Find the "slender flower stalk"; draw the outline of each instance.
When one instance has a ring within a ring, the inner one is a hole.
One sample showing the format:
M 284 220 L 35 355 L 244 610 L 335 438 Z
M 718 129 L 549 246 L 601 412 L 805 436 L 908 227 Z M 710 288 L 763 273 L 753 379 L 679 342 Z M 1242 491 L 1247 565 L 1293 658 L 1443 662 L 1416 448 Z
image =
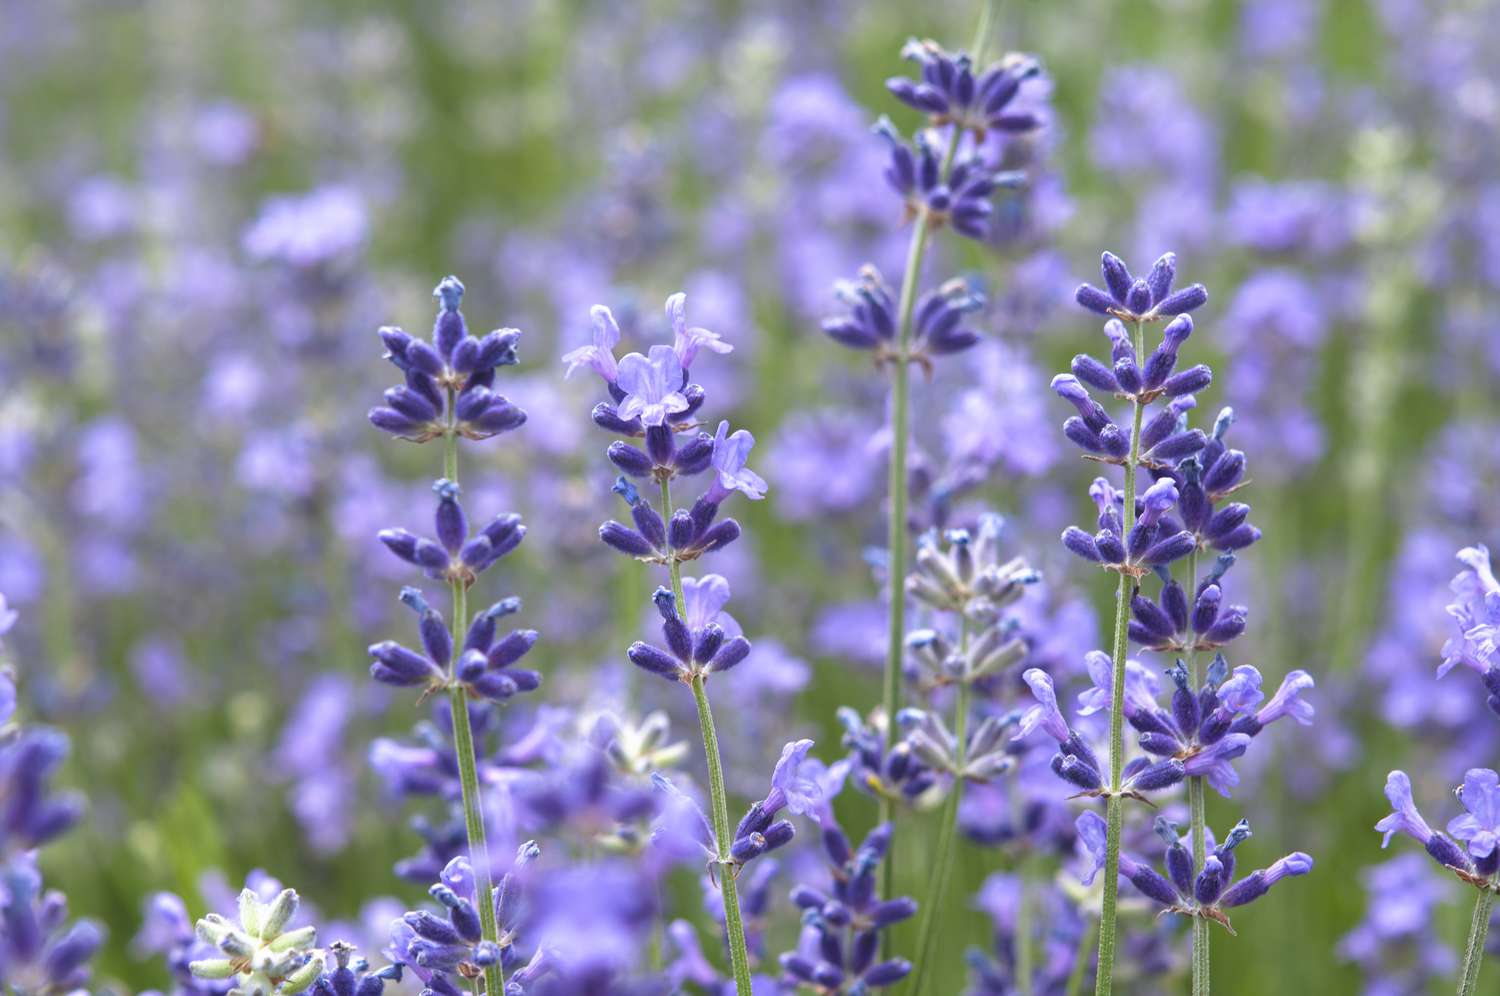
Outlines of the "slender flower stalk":
M 492 875 L 477 766 L 477 757 L 469 715 L 469 692 L 466 684 L 456 683 L 449 688 L 449 701 L 471 864 L 475 875 L 476 903 L 480 917 L 482 939 L 498 944 L 499 940 L 493 897 Z M 448 388 L 448 429 L 444 437 L 444 469 L 446 479 L 457 485 L 459 478 L 457 432 L 453 420 L 455 390 Z M 466 582 L 455 576 L 450 582 L 451 629 L 454 634 L 464 632 L 468 619 Z M 487 993 L 503 993 L 505 980 L 503 959 L 497 958 L 484 967 Z
M 976 72 L 990 29 L 993 3 L 984 2 L 971 53 L 950 54 L 932 41 L 909 40 L 902 55 L 921 66 L 920 78 L 894 77 L 886 85 L 898 100 L 924 113 L 933 129 L 948 129 L 940 159 L 924 132 L 909 147 L 884 117 L 875 128 L 893 144 L 886 179 L 903 198 L 905 217 L 912 226 L 899 292 L 894 302 L 872 266 L 862 269 L 859 281 L 841 285 L 838 291 L 851 307 L 851 316 L 825 320 L 824 331 L 844 346 L 875 351 L 877 363 L 890 370 L 887 551 L 886 570 L 889 592 L 886 657 L 883 671 L 881 708 L 887 749 L 896 743 L 902 703 L 902 665 L 907 623 L 902 584 L 908 565 L 909 438 L 911 430 L 911 367 L 915 364 L 930 372 L 933 357 L 964 350 L 979 341 L 976 331 L 958 328 L 958 317 L 984 303 L 955 282 L 919 296 L 919 283 L 932 232 L 946 225 L 960 235 L 981 240 L 988 235 L 991 193 L 1023 182 L 1022 174 L 996 170 L 981 161 L 977 151 L 958 161 L 960 141 L 967 130 L 979 144 L 987 130 L 1026 132 L 1039 126 L 1035 116 L 1007 109 L 1023 82 L 1040 71 L 1033 60 L 1012 57 Z M 894 896 L 893 878 L 896 859 L 881 866 L 881 895 Z M 893 821 L 895 798 L 881 795 L 879 818 L 884 824 Z
M 503 994 L 505 982 L 475 744 L 469 713 L 471 698 L 499 701 L 538 685 L 536 674 L 509 668 L 535 641 L 535 632 L 515 633 L 492 649 L 495 619 L 515 610 L 515 602 L 503 602 L 470 621 L 466 594 L 477 575 L 518 545 L 525 532 L 517 516 L 502 516 L 472 538 L 460 503 L 458 438 L 485 439 L 521 426 L 527 415 L 491 389 L 496 368 L 516 363 L 517 329 L 500 329 L 479 338 L 470 335 L 459 307 L 465 290 L 461 282 L 450 275 L 433 290 L 440 303 L 430 345 L 396 328 L 380 329 L 389 360 L 403 373 L 406 383 L 385 392 L 386 405 L 370 410 L 370 422 L 392 435 L 417 443 L 442 438 L 443 478 L 437 482 L 436 542 L 397 529 L 381 533 L 381 541 L 399 557 L 424 569 L 430 578 L 448 582 L 451 618 L 447 626 L 416 589 L 404 589 L 401 599 L 417 613 L 425 657 L 391 642 L 371 646 L 372 676 L 387 684 L 447 692 L 481 940 L 494 955 L 475 967 L 484 976 L 486 993 Z M 455 637 L 464 641 L 455 654 Z
M 1458 996 L 1475 996 L 1479 991 L 1478 982 L 1492 911 L 1496 896 L 1494 889 L 1482 889 L 1476 899 L 1457 991 Z
M 937 844 L 933 868 L 926 896 L 919 904 L 920 927 L 916 966 L 911 988 L 912 993 L 924 993 L 924 983 L 936 966 L 939 930 L 942 921 L 958 831 L 958 816 L 964 781 L 962 775 L 955 775 L 954 782 L 940 811 Z M 957 687 L 953 730 L 955 743 L 956 769 L 961 772 L 966 764 L 967 740 L 967 723 L 970 693 L 968 682 L 961 681 Z M 969 628 L 966 619 L 961 624 L 958 653 L 962 657 L 969 652 Z
M 1191 775 L 1187 780 L 1194 867 L 1202 867 L 1206 856 L 1206 789 L 1204 775 Z M 1192 959 L 1191 964 L 1193 996 L 1208 996 L 1211 982 L 1210 961 L 1210 922 L 1203 918 L 1194 918 L 1192 922 Z M 1187 649 L 1186 668 L 1191 688 L 1201 688 L 1202 680 L 1197 659 L 1197 645 L 1196 641 Z M 1196 592 L 1199 550 L 1195 549 L 1187 559 L 1187 590 Z
M 1116 948 L 1119 857 L 1123 818 L 1122 776 L 1124 761 L 1123 733 L 1127 647 L 1130 604 L 1135 579 L 1123 570 L 1118 578 L 1112 647 L 1112 690 L 1109 729 L 1110 790 L 1106 810 L 1106 850 L 1095 990 L 1097 996 L 1107 996 L 1111 992 Z M 1132 402 L 1132 417 L 1128 459 L 1124 466 L 1122 535 L 1129 536 L 1135 527 L 1136 471 L 1140 458 L 1144 406 L 1136 397 Z M 1134 338 L 1136 356 L 1144 355 L 1144 323 L 1136 321 Z
M 717 880 L 721 891 L 732 973 L 738 996 L 750 996 L 751 983 L 747 943 L 737 888 L 737 869 L 729 851 L 734 839 L 729 819 L 728 800 L 716 727 L 705 685 L 705 674 L 695 672 L 689 682 L 697 709 L 709 779 L 711 813 L 718 866 Z M 669 568 L 673 600 L 678 614 L 685 619 L 688 615 L 682 580 L 681 562 L 673 558 Z M 662 513 L 664 521 L 670 521 L 673 513 L 669 479 L 661 482 Z
M 570 371 L 587 366 L 603 379 L 611 399 L 594 408 L 594 423 L 622 437 L 608 448 L 607 457 L 623 474 L 612 489 L 630 506 L 633 527 L 611 520 L 600 527 L 600 538 L 615 550 L 645 563 L 667 566 L 671 588 L 658 590 L 652 598 L 664 621 L 663 631 L 669 651 L 639 641 L 626 654 L 641 669 L 691 688 L 699 718 L 709 779 L 711 811 L 711 874 L 721 896 L 732 973 L 737 996 L 751 996 L 749 947 L 735 878 L 746 863 L 790 841 L 794 830 L 790 821 L 773 819 L 783 802 L 756 803 L 737 828 L 731 825 L 720 748 L 705 682 L 711 675 L 728 671 L 746 658 L 751 645 L 716 621 L 720 604 L 706 610 L 704 591 L 716 585 L 727 600 L 728 586 L 717 574 L 699 578 L 689 601 L 681 565 L 722 548 L 741 534 L 735 519 L 716 520 L 720 506 L 735 491 L 757 501 L 765 496 L 766 482 L 745 466 L 755 438 L 743 429 L 730 434 L 728 422 L 721 422 L 715 435 L 700 430 L 698 413 L 706 397 L 702 387 L 688 382 L 691 364 L 702 349 L 722 354 L 734 348 L 714 332 L 686 325 L 685 295 L 678 293 L 666 300 L 666 315 L 674 333 L 674 345 L 652 345 L 648 356 L 633 352 L 616 361 L 613 350 L 620 340 L 619 326 L 606 306 L 592 308 L 593 342 L 564 356 Z M 710 485 L 690 508 L 675 508 L 670 481 L 708 472 Z M 661 504 L 659 511 L 640 495 L 628 477 L 658 482 Z M 644 441 L 644 449 L 625 440 Z

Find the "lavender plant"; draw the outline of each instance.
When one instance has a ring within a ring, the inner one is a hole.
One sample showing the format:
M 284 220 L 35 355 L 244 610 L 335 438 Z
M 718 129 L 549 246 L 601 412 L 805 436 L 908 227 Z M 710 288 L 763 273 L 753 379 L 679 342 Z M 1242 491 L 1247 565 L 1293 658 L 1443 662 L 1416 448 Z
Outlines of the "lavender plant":
M 385 392 L 385 405 L 369 411 L 373 425 L 399 438 L 419 443 L 443 440 L 443 477 L 433 487 L 438 497 L 434 541 L 395 529 L 380 536 L 391 551 L 449 587 L 450 619 L 446 621 L 415 588 L 402 589 L 402 601 L 416 614 L 422 654 L 389 641 L 370 647 L 372 678 L 388 685 L 421 688 L 423 696 L 446 693 L 461 790 L 475 905 L 480 923 L 476 941 L 494 955 L 457 961 L 450 967 L 483 975 L 487 993 L 503 993 L 505 976 L 483 806 L 470 713 L 473 700 L 501 701 L 540 685 L 537 673 L 513 667 L 537 639 L 534 631 L 516 631 L 496 642 L 496 621 L 520 608 L 515 600 L 504 600 L 470 618 L 467 593 L 480 574 L 520 543 L 525 531 L 517 516 L 500 516 L 474 535 L 459 500 L 459 439 L 482 440 L 521 426 L 527 414 L 493 389 L 497 368 L 517 363 L 518 330 L 501 328 L 480 338 L 470 334 L 459 307 L 465 288 L 455 276 L 443 279 L 433 291 L 440 304 L 430 344 L 391 326 L 380 330 L 389 361 L 403 374 L 404 383 Z
M 1445 834 L 1433 829 L 1424 819 L 1413 798 L 1411 778 L 1402 770 L 1391 771 L 1386 780 L 1385 793 L 1393 811 L 1375 826 L 1384 833 L 1383 848 L 1398 831 L 1418 841 L 1435 861 L 1478 891 L 1459 975 L 1458 994 L 1468 996 L 1478 992 L 1478 981 L 1496 895 L 1500 887 L 1500 775 L 1488 768 L 1469 768 L 1455 794 L 1466 811 L 1448 822 Z M 1460 550 L 1457 556 L 1464 568 L 1449 585 L 1458 599 L 1447 607 L 1458 632 L 1442 647 L 1443 661 L 1437 670 L 1440 678 L 1461 662 L 1481 674 L 1489 708 L 1500 713 L 1500 655 L 1495 636 L 1500 630 L 1500 584 L 1492 572 L 1488 548 L 1478 545 Z
M 873 352 L 878 368 L 890 372 L 890 439 L 885 573 L 889 587 L 883 693 L 884 736 L 894 744 L 902 698 L 902 662 L 907 631 L 904 583 L 910 539 L 908 522 L 910 409 L 910 369 L 914 364 L 930 372 L 933 359 L 965 350 L 979 341 L 978 333 L 962 324 L 984 302 L 960 281 L 949 281 L 924 294 L 918 292 L 931 234 L 946 226 L 969 238 L 982 239 L 989 235 L 990 197 L 996 190 L 1021 183 L 1023 174 L 997 169 L 983 160 L 979 147 L 987 132 L 1027 132 L 1040 124 L 1035 114 L 1010 110 L 1023 82 L 1040 74 L 1035 60 L 1015 55 L 977 70 L 989 33 L 990 5 L 985 3 L 972 54 L 948 53 L 935 42 L 910 40 L 901 54 L 920 66 L 920 79 L 895 77 L 886 86 L 899 101 L 927 116 L 928 127 L 909 146 L 883 117 L 876 130 L 892 144 L 885 178 L 903 200 L 905 217 L 912 227 L 899 293 L 893 295 L 874 266 L 864 266 L 856 280 L 838 285 L 837 293 L 849 308 L 848 314 L 824 320 L 823 331 L 844 346 Z M 893 818 L 890 798 L 881 796 L 881 820 L 887 823 Z M 887 863 L 881 892 L 890 896 L 892 863 Z M 974 147 L 959 158 L 964 135 L 972 137 Z
M 1210 988 L 1209 927 L 1217 919 L 1224 855 L 1211 855 L 1205 817 L 1205 785 L 1227 795 L 1239 779 L 1232 765 L 1267 724 L 1287 715 L 1310 723 L 1313 708 L 1299 697 L 1313 682 L 1304 671 L 1291 671 L 1275 696 L 1259 710 L 1261 673 L 1247 664 L 1233 669 L 1218 652 L 1204 675 L 1199 655 L 1217 650 L 1243 632 L 1247 609 L 1223 605 L 1223 579 L 1239 551 L 1261 537 L 1244 503 L 1223 501 L 1244 483 L 1245 455 L 1223 442 L 1234 413 L 1224 408 L 1209 435 L 1186 424 L 1197 393 L 1212 382 L 1206 364 L 1177 370 L 1180 348 L 1194 330 L 1190 313 L 1208 301 L 1200 284 L 1174 291 L 1176 256 L 1160 256 L 1146 278 L 1134 278 L 1121 259 L 1106 251 L 1101 266 L 1106 290 L 1084 283 L 1075 294 L 1079 305 L 1108 318 L 1104 331 L 1112 344 L 1110 364 L 1081 353 L 1072 361 L 1072 373 L 1054 377 L 1053 390 L 1079 411 L 1064 423 L 1064 432 L 1091 460 L 1123 467 L 1123 492 L 1098 477 L 1089 490 L 1098 510 L 1096 534 L 1070 525 L 1061 538 L 1071 553 L 1119 574 L 1111 655 L 1092 652 L 1085 661 L 1096 686 L 1083 696 L 1083 713 L 1109 710 L 1108 771 L 1060 714 L 1051 679 L 1041 670 L 1026 673 L 1038 701 L 1020 730 L 1042 727 L 1060 743 L 1052 769 L 1086 796 L 1106 798 L 1103 890 L 1096 993 L 1111 992 L 1115 956 L 1118 877 L 1123 870 L 1142 891 L 1189 914 L 1193 925 L 1193 992 L 1206 994 Z M 1143 872 L 1139 883 L 1120 862 L 1123 801 L 1185 781 L 1189 790 L 1191 861 L 1176 878 L 1209 876 L 1202 894 L 1178 888 L 1186 902 L 1168 901 L 1169 889 L 1147 890 L 1156 881 Z M 1131 639 L 1157 651 L 1183 655 L 1168 672 L 1175 686 L 1169 711 L 1157 706 L 1157 677 L 1125 656 Z M 1089 391 L 1090 387 L 1131 403 L 1127 428 L 1122 428 Z M 1126 763 L 1122 728 L 1127 720 L 1138 730 L 1144 755 Z M 1146 356 L 1145 326 L 1166 320 L 1160 344 Z M 1163 584 L 1157 601 L 1141 596 L 1140 582 L 1154 572 Z M 1200 581 L 1197 563 L 1203 550 L 1220 551 L 1214 567 Z M 1303 856 L 1277 873 L 1304 873 L 1312 863 Z M 1137 472 L 1144 468 L 1156 479 L 1137 496 Z M 1186 585 L 1173 579 L 1169 565 L 1185 561 Z M 1167 400 L 1148 420 L 1150 405 Z
M 743 429 L 730 434 L 728 423 L 721 421 L 714 436 L 700 430 L 697 414 L 707 397 L 703 387 L 689 382 L 690 368 L 701 350 L 727 354 L 733 347 L 714 332 L 687 324 L 684 293 L 668 297 L 664 311 L 674 336 L 673 345 L 653 345 L 646 356 L 634 351 L 616 361 L 613 352 L 621 332 L 611 311 L 602 305 L 592 308 L 594 342 L 563 357 L 570 372 L 586 365 L 603 379 L 611 399 L 593 408 L 594 423 L 631 441 L 617 440 L 607 450 L 608 459 L 622 472 L 613 489 L 629 506 L 633 527 L 610 519 L 600 527 L 599 536 L 609 547 L 643 562 L 666 567 L 671 588 L 659 588 L 651 598 L 663 621 L 664 649 L 638 640 L 627 650 L 629 661 L 644 671 L 689 687 L 696 705 L 708 772 L 713 835 L 711 869 L 719 886 L 734 984 L 739 996 L 751 993 L 750 961 L 736 881 L 742 867 L 751 860 L 792 840 L 793 824 L 775 817 L 788 800 L 781 782 L 795 773 L 794 758 L 784 756 L 768 799 L 754 805 L 733 831 L 717 732 L 706 688 L 707 679 L 739 665 L 750 653 L 750 643 L 741 635 L 729 636 L 715 618 L 722 603 L 710 605 L 713 575 L 688 584 L 682 566 L 737 540 L 741 529 L 734 519 L 717 520 L 722 502 L 738 491 L 754 501 L 764 497 L 766 482 L 745 466 L 755 438 Z M 671 482 L 710 471 L 709 485 L 688 509 L 674 505 Z M 641 495 L 628 478 L 653 481 L 659 487 L 660 511 Z M 804 757 L 811 742 L 799 748 Z

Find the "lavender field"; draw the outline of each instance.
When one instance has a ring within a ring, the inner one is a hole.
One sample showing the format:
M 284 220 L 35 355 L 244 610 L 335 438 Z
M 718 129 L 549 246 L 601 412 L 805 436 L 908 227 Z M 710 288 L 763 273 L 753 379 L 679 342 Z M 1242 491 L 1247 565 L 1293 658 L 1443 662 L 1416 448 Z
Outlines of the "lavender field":
M 0 995 L 991 996 L 1500 993 L 1500 586 L 1486 545 L 1500 544 L 1500 14 L 1496 0 L 1254 0 L 739 2 L 4 0 L 0 4 Z

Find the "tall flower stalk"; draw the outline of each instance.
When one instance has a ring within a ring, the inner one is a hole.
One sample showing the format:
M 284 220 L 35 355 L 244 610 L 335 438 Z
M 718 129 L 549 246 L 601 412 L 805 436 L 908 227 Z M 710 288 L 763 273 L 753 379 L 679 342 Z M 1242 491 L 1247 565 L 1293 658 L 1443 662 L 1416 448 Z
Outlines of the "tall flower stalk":
M 402 590 L 402 601 L 417 614 L 423 654 L 388 641 L 371 647 L 372 677 L 387 684 L 423 688 L 423 694 L 447 693 L 482 943 L 475 971 L 482 971 L 487 994 L 504 992 L 505 968 L 498 928 L 476 750 L 469 711 L 475 700 L 501 701 L 538 686 L 536 673 L 512 667 L 537 638 L 533 631 L 517 631 L 495 644 L 495 621 L 519 608 L 515 600 L 504 600 L 470 620 L 467 596 L 478 575 L 516 547 L 526 532 L 515 515 L 500 516 L 473 537 L 460 502 L 458 438 L 483 439 L 520 427 L 527 415 L 491 389 L 496 368 L 516 363 L 517 329 L 500 329 L 479 338 L 470 335 L 459 307 L 465 287 L 450 275 L 433 291 L 440 304 L 430 345 L 394 327 L 380 330 L 390 361 L 404 374 L 405 384 L 386 391 L 386 405 L 370 410 L 370 422 L 388 433 L 415 442 L 443 440 L 443 477 L 436 482 L 435 540 L 389 529 L 379 537 L 395 555 L 423 569 L 429 578 L 447 583 L 451 615 L 447 624 L 414 587 Z M 465 635 L 455 654 L 455 636 Z
M 1216 848 L 1204 817 L 1207 785 L 1226 795 L 1238 779 L 1231 764 L 1268 724 L 1286 715 L 1310 723 L 1313 708 L 1299 697 L 1313 682 L 1304 671 L 1292 671 L 1273 698 L 1262 707 L 1261 674 L 1248 664 L 1232 669 L 1218 650 L 1243 632 L 1248 609 L 1223 603 L 1223 577 L 1235 562 L 1235 552 L 1257 542 L 1261 532 L 1247 521 L 1249 505 L 1224 501 L 1244 483 L 1245 455 L 1223 441 L 1234 414 L 1224 408 L 1209 434 L 1188 426 L 1188 414 L 1213 377 L 1206 365 L 1176 371 L 1179 349 L 1194 331 L 1190 313 L 1208 300 L 1201 284 L 1173 292 L 1176 256 L 1162 255 L 1145 279 L 1133 278 L 1122 260 L 1105 252 L 1100 263 L 1106 290 L 1083 284 L 1075 294 L 1080 305 L 1108 318 L 1104 331 L 1112 344 L 1110 364 L 1080 353 L 1052 388 L 1079 411 L 1064 423 L 1064 433 L 1094 461 L 1123 467 L 1123 492 L 1098 477 L 1089 491 L 1099 510 L 1096 535 L 1070 526 L 1061 537 L 1068 550 L 1119 575 L 1110 656 L 1092 651 L 1085 660 L 1096 687 L 1086 694 L 1082 715 L 1109 708 L 1108 780 L 1058 711 L 1049 676 L 1027 672 L 1041 710 L 1031 725 L 1045 727 L 1061 744 L 1052 766 L 1060 777 L 1107 803 L 1100 844 L 1103 881 L 1096 994 L 1111 992 L 1116 951 L 1118 878 L 1122 874 L 1147 896 L 1190 917 L 1193 923 L 1193 993 L 1203 996 L 1210 990 L 1209 924 L 1229 924 L 1223 908 L 1255 900 L 1276 878 L 1310 871 L 1312 860 L 1299 852 L 1229 889 L 1233 848 L 1250 835 L 1244 821 Z M 1158 820 L 1158 831 L 1168 845 L 1169 880 L 1120 854 L 1125 799 L 1187 781 L 1191 823 L 1185 847 L 1173 824 Z M 1131 640 L 1154 652 L 1178 656 L 1167 675 L 1176 687 L 1169 711 L 1156 706 L 1157 677 L 1126 656 Z M 1129 429 L 1122 429 L 1088 391 L 1092 388 L 1130 403 Z M 1124 724 L 1136 728 L 1145 757 L 1125 761 Z M 1161 343 L 1146 355 L 1145 326 L 1166 320 Z M 1209 549 L 1219 552 L 1212 572 L 1199 579 L 1199 556 Z M 1156 602 L 1142 595 L 1141 583 L 1152 574 L 1161 581 Z M 1174 580 L 1169 565 L 1185 561 L 1187 587 Z M 1199 672 L 1200 653 L 1216 651 L 1206 675 Z M 1156 478 L 1147 488 L 1137 486 L 1140 469 Z M 1164 398 L 1167 402 L 1147 420 L 1148 407 Z
M 905 580 L 904 591 L 936 614 L 935 626 L 947 625 L 953 632 L 948 634 L 937 628 L 916 630 L 905 641 L 923 683 L 934 690 L 952 687 L 954 702 L 950 734 L 934 709 L 917 721 L 908 721 L 905 743 L 917 760 L 952 779 L 940 811 L 932 873 L 919 908 L 918 957 L 910 991 L 919 993 L 940 963 L 940 938 L 958 833 L 958 815 L 967 782 L 984 782 L 1011 771 L 1016 763 L 1003 734 L 1011 722 L 991 714 L 970 730 L 971 696 L 980 683 L 1000 680 L 1027 655 L 1027 642 L 1016 619 L 1005 611 L 1040 577 L 1022 558 L 1003 559 L 999 540 L 1004 521 L 998 515 L 985 515 L 975 530 L 951 529 L 941 539 L 929 533 L 922 538 L 916 555 L 917 571 Z
M 630 661 L 645 671 L 689 687 L 696 705 L 708 774 L 711 817 L 711 870 L 721 895 L 732 975 L 738 996 L 751 993 L 750 961 L 736 878 L 745 863 L 791 840 L 792 824 L 774 817 L 785 801 L 757 803 L 736 828 L 731 826 L 721 753 L 706 683 L 710 676 L 727 671 L 744 660 L 751 647 L 740 633 L 727 631 L 720 610 L 729 593 L 727 583 L 718 575 L 684 580 L 682 565 L 718 550 L 740 537 L 740 527 L 734 519 L 717 520 L 721 504 L 736 491 L 757 500 L 765 495 L 766 482 L 745 466 L 755 438 L 743 429 L 730 434 L 728 422 L 721 422 L 715 435 L 701 430 L 698 415 L 706 396 L 702 386 L 689 383 L 689 370 L 701 350 L 727 354 L 733 347 L 711 331 L 687 325 L 684 294 L 669 297 L 664 310 L 675 340 L 671 346 L 662 344 L 614 359 L 621 332 L 609 308 L 598 305 L 592 310 L 593 342 L 564 356 L 570 372 L 586 365 L 602 377 L 611 399 L 596 406 L 592 416 L 597 425 L 620 436 L 607 450 L 608 459 L 622 472 L 613 489 L 629 506 L 633 526 L 610 520 L 600 527 L 600 538 L 610 547 L 645 563 L 666 566 L 671 588 L 659 588 L 652 599 L 662 618 L 666 649 L 638 641 L 627 650 Z M 690 508 L 677 508 L 670 482 L 708 472 L 710 485 Z M 631 478 L 658 484 L 660 510 L 638 491 Z
M 989 234 L 990 198 L 996 190 L 1020 185 L 1025 175 L 996 169 L 982 159 L 980 147 L 987 132 L 1024 133 L 1039 127 L 1037 116 L 1008 108 L 1024 81 L 1041 72 L 1034 60 L 1012 55 L 980 71 L 975 70 L 990 32 L 991 4 L 985 0 L 971 54 L 946 52 L 934 41 L 909 40 L 902 55 L 920 66 L 920 78 L 894 77 L 886 85 L 898 100 L 926 115 L 929 127 L 907 143 L 888 120 L 882 117 L 875 129 L 892 144 L 886 180 L 904 200 L 904 216 L 912 226 L 899 292 L 894 301 L 873 265 L 863 268 L 857 280 L 840 284 L 837 291 L 852 313 L 825 320 L 823 330 L 846 347 L 873 351 L 877 365 L 889 371 L 891 379 L 886 578 L 889 590 L 886 655 L 883 672 L 881 709 L 887 746 L 895 744 L 902 701 L 902 664 L 907 633 L 906 606 L 902 588 L 908 565 L 909 444 L 911 428 L 911 366 L 930 371 L 933 357 L 961 351 L 977 343 L 978 333 L 957 327 L 961 315 L 983 306 L 984 300 L 954 280 L 923 296 L 918 288 L 932 233 L 945 226 L 966 237 L 981 240 Z M 882 865 L 882 895 L 893 895 L 894 860 Z M 880 796 L 880 821 L 891 822 L 896 798 Z M 961 142 L 966 131 L 974 138 L 973 148 L 960 157 Z

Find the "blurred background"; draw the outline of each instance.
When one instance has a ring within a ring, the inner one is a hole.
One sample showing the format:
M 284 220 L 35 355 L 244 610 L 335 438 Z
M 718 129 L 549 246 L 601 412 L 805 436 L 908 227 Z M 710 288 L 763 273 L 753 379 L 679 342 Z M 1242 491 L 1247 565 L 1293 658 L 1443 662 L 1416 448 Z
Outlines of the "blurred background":
M 700 363 L 712 410 L 753 431 L 769 500 L 736 508 L 748 536 L 720 558 L 760 673 L 723 722 L 733 789 L 747 798 L 766 777 L 769 744 L 804 734 L 836 754 L 835 706 L 877 701 L 884 615 L 864 552 L 883 541 L 883 379 L 819 333 L 835 281 L 871 260 L 898 281 L 906 236 L 871 122 L 885 112 L 906 132 L 919 122 L 884 92 L 908 35 L 968 45 L 977 3 L 387 2 L 3 0 L 0 79 L 0 589 L 21 618 L 7 638 L 26 716 L 63 727 L 75 742 L 62 782 L 87 792 L 89 818 L 42 860 L 49 880 L 111 931 L 97 971 L 122 991 L 165 984 L 165 972 L 131 946 L 147 895 L 167 888 L 198 904 L 258 866 L 295 885 L 330 918 L 372 917 L 375 896 L 420 897 L 388 869 L 415 845 L 408 821 L 423 805 L 394 797 L 370 763 L 421 715 L 367 680 L 366 644 L 408 632 L 394 592 L 407 576 L 373 538 L 385 526 L 426 529 L 435 454 L 376 433 L 364 417 L 389 382 L 376 327 L 427 328 L 437 278 L 459 274 L 471 328 L 521 327 L 522 359 L 501 388 L 531 414 L 522 432 L 464 453 L 470 515 L 519 510 L 532 530 L 500 583 L 525 599 L 548 705 L 604 703 L 630 682 L 621 650 L 646 629 L 649 580 L 596 541 L 597 522 L 618 514 L 590 377 L 564 382 L 559 355 L 587 341 L 589 305 L 610 304 L 634 346 L 666 335 L 659 302 L 684 289 L 691 321 L 722 333 L 736 352 Z M 1024 95 L 1047 126 L 1006 151 L 1032 181 L 1002 203 L 991 246 L 941 242 L 927 281 L 962 273 L 988 291 L 984 345 L 916 386 L 919 519 L 990 505 L 1010 519 L 1008 542 L 1045 572 L 1035 624 L 1066 668 L 1102 642 L 1109 583 L 1062 557 L 1058 530 L 1093 513 L 1083 490 L 1095 471 L 1063 443 L 1049 377 L 1103 338 L 1070 296 L 1109 247 L 1140 268 L 1168 248 L 1212 296 L 1187 351 L 1217 369 L 1204 414 L 1232 405 L 1262 541 L 1244 553 L 1237 592 L 1252 617 L 1231 661 L 1256 664 L 1272 683 L 1299 666 L 1316 675 L 1317 725 L 1276 731 L 1252 756 L 1235 801 L 1210 798 L 1213 826 L 1250 817 L 1254 866 L 1297 848 L 1317 856 L 1314 875 L 1235 918 L 1240 937 L 1214 942 L 1220 992 L 1424 992 L 1445 987 L 1467 915 L 1462 889 L 1411 847 L 1378 848 L 1384 773 L 1406 767 L 1430 816 L 1446 818 L 1464 768 L 1496 761 L 1496 727 L 1469 675 L 1434 682 L 1455 549 L 1500 538 L 1496 307 L 1500 289 L 1499 8 L 1481 0 L 1170 0 L 1081 6 L 1005 0 L 992 45 L 1036 53 L 1047 76 Z M 966 894 L 950 929 L 983 949 L 993 926 Z M 962 854 L 964 893 L 1001 865 L 974 843 Z M 967 969 L 955 958 L 934 991 L 961 992 Z M 850 796 L 847 823 L 868 827 L 873 808 Z M 920 883 L 922 855 L 906 854 L 898 880 Z

